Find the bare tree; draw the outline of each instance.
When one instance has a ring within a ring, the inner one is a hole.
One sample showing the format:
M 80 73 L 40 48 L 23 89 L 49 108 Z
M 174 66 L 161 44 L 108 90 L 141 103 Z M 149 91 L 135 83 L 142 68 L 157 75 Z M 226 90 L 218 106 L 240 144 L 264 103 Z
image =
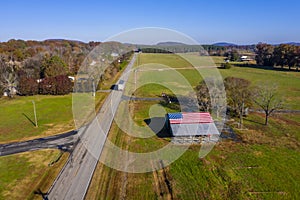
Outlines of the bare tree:
M 271 114 L 275 111 L 283 108 L 283 100 L 278 96 L 277 91 L 277 85 L 270 85 L 265 83 L 261 83 L 259 87 L 257 87 L 254 93 L 254 101 L 258 106 L 264 110 L 265 114 L 265 125 L 268 125 L 268 119 Z
M 204 111 L 209 112 L 211 109 L 211 103 L 210 99 L 209 90 L 205 82 L 206 81 L 202 81 L 196 88 L 197 96 L 199 104 L 199 107 L 201 111 Z
M 225 115 L 226 109 L 226 95 L 223 80 L 219 80 L 213 77 L 209 77 L 202 81 L 196 88 L 197 97 L 199 105 L 199 109 L 202 111 L 211 112 L 216 113 L 217 117 L 219 117 L 219 114 L 224 113 Z
M 239 128 L 242 128 L 243 122 L 243 116 L 245 112 L 245 108 L 246 106 L 251 104 L 251 93 L 250 86 L 251 82 L 245 79 L 233 77 L 228 77 L 224 80 L 226 91 L 229 107 L 230 105 L 234 112 L 238 114 L 240 120 L 239 123 Z
M 12 65 L 6 64 L 3 60 L 1 61 L 0 62 L 0 85 L 3 89 L 5 92 L 5 90 L 8 91 L 8 96 L 12 98 L 15 94 L 16 92 L 16 88 L 18 84 L 17 74 L 14 69 Z

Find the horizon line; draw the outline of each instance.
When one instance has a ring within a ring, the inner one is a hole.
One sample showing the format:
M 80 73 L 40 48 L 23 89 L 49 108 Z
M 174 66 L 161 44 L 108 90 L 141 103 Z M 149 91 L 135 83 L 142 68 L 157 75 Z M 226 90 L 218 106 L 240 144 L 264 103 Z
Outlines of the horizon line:
M 222 43 L 227 44 L 230 46 L 248 46 L 255 45 L 260 43 L 264 43 L 274 45 L 286 44 L 295 43 L 297 44 L 298 42 L 300 45 L 300 41 L 294 41 L 276 42 L 268 42 L 264 41 L 254 42 L 255 43 L 251 42 L 240 43 L 223 41 L 215 41 L 217 42 L 209 43 L 204 43 L 194 44 L 197 45 L 213 45 Z M 54 38 L 36 39 L 31 39 L 13 38 L 9 38 L 11 39 L 4 40 L 0 40 L 0 43 L 10 42 L 8 41 L 12 40 L 33 41 L 42 42 L 49 40 L 61 40 L 79 42 L 83 43 L 96 42 L 104 42 L 100 40 L 87 40 L 89 41 L 77 39 L 63 38 Z M 107 42 L 119 42 L 124 44 L 141 45 L 156 45 L 159 43 L 155 44 L 136 44 L 123 42 L 117 41 L 104 41 Z M 172 42 L 174 41 L 167 41 L 163 42 L 159 42 L 161 43 L 165 43 Z M 184 45 L 188 45 L 190 44 L 186 44 L 182 43 Z M 177 43 L 179 42 L 175 42 L 173 43 Z

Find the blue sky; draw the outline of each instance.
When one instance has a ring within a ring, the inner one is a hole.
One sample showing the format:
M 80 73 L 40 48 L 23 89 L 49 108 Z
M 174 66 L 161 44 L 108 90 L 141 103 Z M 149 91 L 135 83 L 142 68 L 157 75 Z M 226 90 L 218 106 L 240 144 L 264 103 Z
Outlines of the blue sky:
M 159 27 L 172 29 L 187 34 L 202 44 L 206 44 L 223 41 L 241 44 L 251 44 L 259 42 L 277 43 L 294 41 L 299 43 L 300 39 L 300 1 L 296 0 L 254 0 L 250 1 L 238 0 L 208 0 L 204 1 L 200 0 L 133 0 L 129 1 L 122 0 L 106 1 L 94 0 L 78 1 L 74 0 L 70 1 L 46 0 L 4 0 L 0 2 L 1 11 L 0 16 L 1 20 L 0 41 L 6 41 L 13 38 L 29 40 L 27 39 L 41 40 L 52 38 L 57 38 L 72 39 L 84 41 L 102 41 L 111 36 L 123 31 L 135 28 L 148 27 Z

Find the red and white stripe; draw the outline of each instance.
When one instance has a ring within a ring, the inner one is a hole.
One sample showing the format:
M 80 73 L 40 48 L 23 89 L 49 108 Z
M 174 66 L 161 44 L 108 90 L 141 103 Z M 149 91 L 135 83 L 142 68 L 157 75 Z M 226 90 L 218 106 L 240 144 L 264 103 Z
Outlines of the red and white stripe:
M 178 119 L 170 119 L 170 123 L 173 124 L 187 124 L 204 123 L 213 123 L 213 120 L 210 114 L 211 113 L 182 113 L 182 118 Z

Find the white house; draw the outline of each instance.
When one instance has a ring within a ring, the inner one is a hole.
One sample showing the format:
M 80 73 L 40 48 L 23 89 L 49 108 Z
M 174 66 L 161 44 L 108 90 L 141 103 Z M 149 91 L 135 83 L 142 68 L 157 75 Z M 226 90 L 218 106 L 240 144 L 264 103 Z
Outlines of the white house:
M 242 61 L 251 61 L 252 59 L 250 57 L 246 56 L 241 56 L 240 59 Z

